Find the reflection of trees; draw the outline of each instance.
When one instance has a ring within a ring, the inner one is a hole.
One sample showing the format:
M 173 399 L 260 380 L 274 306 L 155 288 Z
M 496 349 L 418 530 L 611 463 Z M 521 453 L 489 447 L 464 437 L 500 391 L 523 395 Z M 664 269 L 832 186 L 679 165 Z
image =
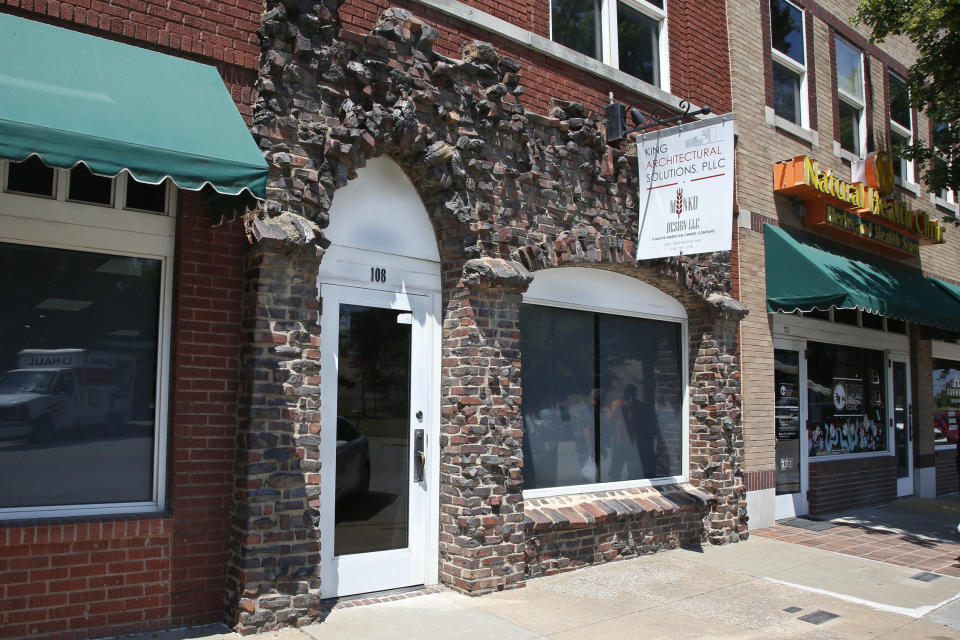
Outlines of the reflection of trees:
M 770 4 L 771 18 L 771 34 L 773 47 L 782 52 L 789 55 L 791 48 L 790 36 L 799 30 L 801 26 L 796 19 L 800 13 L 787 3 L 780 0 L 772 0 Z
M 598 16 L 597 2 L 593 0 L 552 0 L 552 20 L 553 40 L 588 56 L 599 59 Z
M 384 410 L 405 413 L 408 402 L 410 355 L 410 325 L 397 323 L 398 311 L 393 310 L 346 305 L 341 313 L 349 314 L 349 323 L 342 323 L 340 342 L 341 374 L 339 382 L 341 391 L 350 391 L 352 396 L 359 395 L 360 415 L 366 417 L 380 415 L 380 401 L 387 401 Z M 373 406 L 368 408 L 368 399 Z

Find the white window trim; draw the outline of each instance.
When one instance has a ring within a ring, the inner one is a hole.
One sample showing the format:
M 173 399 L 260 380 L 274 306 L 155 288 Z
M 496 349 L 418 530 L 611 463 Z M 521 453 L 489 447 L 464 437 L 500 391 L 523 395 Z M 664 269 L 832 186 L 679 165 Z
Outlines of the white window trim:
M 841 42 L 858 52 L 860 60 L 859 68 L 860 72 L 860 85 L 862 98 L 848 93 L 840 86 L 839 64 L 836 69 L 837 81 L 837 90 L 839 99 L 858 110 L 858 152 L 857 156 L 862 159 L 866 154 L 866 140 L 867 134 L 866 125 L 865 76 L 864 52 L 843 38 L 836 36 L 834 46 L 835 50 L 834 55 L 838 58 L 836 51 L 837 44 Z
M 685 309 L 680 316 L 679 310 L 683 305 L 658 289 L 656 297 L 662 300 L 666 298 L 676 306 L 676 311 L 667 310 L 663 315 L 623 308 L 591 305 L 570 301 L 571 294 L 567 291 L 554 294 L 556 287 L 541 297 L 523 296 L 523 303 L 551 307 L 585 311 L 608 315 L 617 315 L 677 323 L 681 326 L 680 339 L 683 385 L 681 407 L 681 475 L 660 478 L 574 485 L 523 490 L 523 499 L 551 497 L 603 491 L 684 483 L 689 481 L 690 437 L 689 343 L 688 322 Z M 546 271 L 568 274 L 588 272 L 611 273 L 585 267 L 557 267 Z M 653 289 L 652 285 L 618 274 L 613 274 Z M 631 305 L 621 298 L 612 304 L 620 304 L 626 307 Z M 535 281 L 539 274 L 534 274 Z
M 600 40 L 602 56 L 601 62 L 619 70 L 619 56 L 617 20 L 617 1 L 621 2 L 656 21 L 658 25 L 657 39 L 658 45 L 658 71 L 659 83 L 655 86 L 666 92 L 670 90 L 668 26 L 667 17 L 668 0 L 664 0 L 664 9 L 659 8 L 643 0 L 597 0 L 600 5 Z M 560 46 L 565 46 L 553 40 L 552 4 L 549 11 L 550 21 L 550 39 Z M 639 78 L 641 82 L 647 82 Z
M 800 11 L 801 18 L 801 31 L 804 62 L 802 65 L 789 56 L 775 48 L 772 41 L 772 21 L 770 26 L 771 38 L 769 45 L 773 61 L 800 76 L 800 123 L 796 123 L 783 119 L 789 123 L 809 131 L 809 103 L 807 67 L 806 14 L 802 8 L 787 0 L 783 1 Z
M 12 243 L 156 259 L 161 261 L 161 281 L 155 400 L 155 423 L 152 479 L 153 495 L 151 500 L 137 502 L 0 508 L 0 520 L 156 513 L 164 511 L 166 498 L 167 433 L 174 271 L 175 215 L 151 213 L 122 209 L 123 198 L 113 196 L 114 206 L 92 205 L 66 201 L 65 176 L 69 176 L 69 170 L 57 169 L 54 198 L 0 192 L 0 242 Z M 6 161 L 0 161 L 0 186 L 6 187 Z M 170 212 L 176 199 L 176 189 L 168 187 L 168 202 Z
M 909 128 L 904 127 L 902 124 L 894 120 L 892 113 L 892 101 L 888 101 L 888 109 L 891 109 L 889 120 L 890 131 L 907 139 L 907 144 L 911 146 L 914 142 L 913 131 L 914 127 L 912 107 L 908 112 Z M 904 158 L 898 158 L 897 161 L 902 163 L 904 177 L 901 183 L 914 185 L 914 161 Z M 892 79 L 894 78 L 903 83 L 906 89 L 906 80 L 893 72 L 888 72 L 888 82 L 889 92 L 892 97 Z M 902 179 L 898 178 L 896 182 L 900 183 Z
M 939 359 L 950 360 L 960 362 L 960 344 L 933 340 L 932 343 L 932 358 Z M 957 444 L 935 444 L 935 451 L 948 450 L 952 451 L 957 448 Z
M 947 189 L 945 189 L 936 194 L 931 192 L 929 195 L 931 203 L 943 208 L 956 215 L 958 211 L 958 205 L 954 191 Z M 941 157 L 940 159 L 947 163 L 946 159 Z M 954 125 L 947 124 L 948 129 Z M 937 126 L 935 122 L 933 126 Z

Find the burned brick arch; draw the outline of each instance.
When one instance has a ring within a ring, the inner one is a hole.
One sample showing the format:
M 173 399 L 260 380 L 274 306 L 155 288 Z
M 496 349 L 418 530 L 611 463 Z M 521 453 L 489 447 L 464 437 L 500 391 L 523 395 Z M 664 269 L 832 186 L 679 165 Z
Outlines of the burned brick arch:
M 229 583 L 229 619 L 239 630 L 264 630 L 321 618 L 319 548 L 320 345 L 317 274 L 331 240 L 326 235 L 336 194 L 360 173 L 370 158 L 387 156 L 401 168 L 421 200 L 435 234 L 442 272 L 442 344 L 441 348 L 439 574 L 443 583 L 471 594 L 521 586 L 527 577 L 565 566 L 531 553 L 531 537 L 540 533 L 524 512 L 542 506 L 523 499 L 519 310 L 523 293 L 539 269 L 568 265 L 590 266 L 624 273 L 669 293 L 688 309 L 691 431 L 690 486 L 670 493 L 678 511 L 656 521 L 666 529 L 676 512 L 697 538 L 721 543 L 745 535 L 736 330 L 742 311 L 732 298 L 729 252 L 635 262 L 637 158 L 606 146 L 600 117 L 578 104 L 554 99 L 549 115 L 536 114 L 523 107 L 522 68 L 488 44 L 464 42 L 458 60 L 433 51 L 439 32 L 405 9 L 388 8 L 369 34 L 352 33 L 340 25 L 337 0 L 269 0 L 262 22 L 262 56 L 252 130 L 268 161 L 267 202 L 246 220 L 248 232 L 258 241 L 248 253 L 244 305 L 243 388 L 239 418 L 234 533 Z M 604 535 L 639 535 L 610 520 L 600 528 L 581 528 L 601 548 Z M 565 525 L 550 524 L 552 534 L 565 539 Z M 671 533 L 667 546 L 681 539 Z

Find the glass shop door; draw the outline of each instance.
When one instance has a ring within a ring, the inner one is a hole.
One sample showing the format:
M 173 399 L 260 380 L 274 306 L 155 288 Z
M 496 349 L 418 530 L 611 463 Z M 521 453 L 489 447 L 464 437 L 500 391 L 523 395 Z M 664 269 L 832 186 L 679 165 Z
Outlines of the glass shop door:
M 807 480 L 807 434 L 803 426 L 806 422 L 806 395 L 805 391 L 806 365 L 802 341 L 779 340 L 775 340 L 774 362 L 774 395 L 775 399 L 774 418 L 774 437 L 776 472 L 776 490 L 775 519 L 781 519 L 805 514 L 809 511 L 806 498 Z
M 327 598 L 425 584 L 430 497 L 438 482 L 428 477 L 428 456 L 438 455 L 428 447 L 426 427 L 430 423 L 432 366 L 429 333 L 430 298 L 424 295 L 323 284 L 322 289 L 321 347 L 322 351 L 321 390 L 321 559 L 322 595 Z
M 901 354 L 890 354 L 888 361 L 890 372 L 890 396 L 889 424 L 893 434 L 894 451 L 897 459 L 897 496 L 903 496 L 914 494 L 913 469 L 913 428 L 911 394 L 908 356 Z

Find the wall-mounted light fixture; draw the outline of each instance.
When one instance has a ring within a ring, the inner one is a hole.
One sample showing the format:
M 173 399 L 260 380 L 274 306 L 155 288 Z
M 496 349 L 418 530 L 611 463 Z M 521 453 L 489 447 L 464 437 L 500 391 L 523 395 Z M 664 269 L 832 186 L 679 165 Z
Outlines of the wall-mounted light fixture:
M 662 119 L 652 114 L 646 113 L 636 108 L 630 108 L 629 112 L 635 126 L 627 129 L 626 117 L 628 109 L 625 104 L 613 101 L 611 93 L 611 101 L 605 109 L 605 116 L 608 144 L 620 142 L 627 134 L 639 131 L 644 131 L 649 128 L 679 122 L 683 119 L 711 113 L 711 107 L 706 105 L 695 111 L 690 111 L 691 105 L 687 100 L 683 100 L 678 104 L 683 113 Z

